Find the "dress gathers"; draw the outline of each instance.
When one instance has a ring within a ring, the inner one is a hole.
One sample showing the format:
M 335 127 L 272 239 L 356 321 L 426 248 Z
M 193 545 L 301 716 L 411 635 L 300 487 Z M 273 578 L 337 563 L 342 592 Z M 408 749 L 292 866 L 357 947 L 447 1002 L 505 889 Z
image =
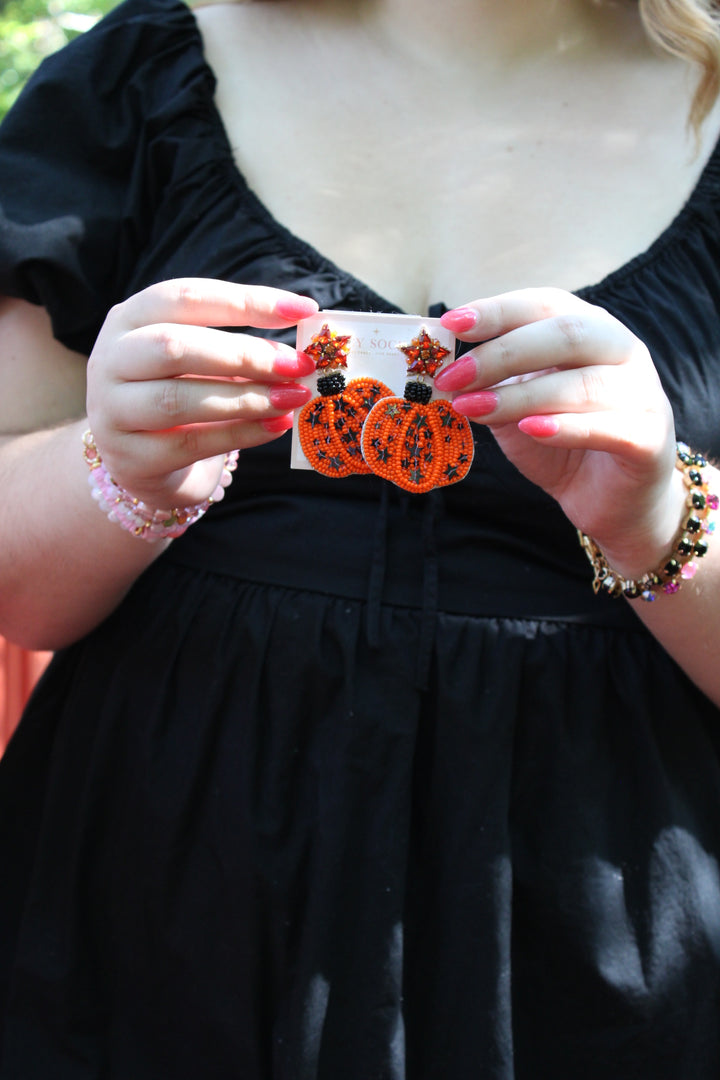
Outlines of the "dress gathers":
M 288 439 L 243 453 L 229 496 L 155 561 L 102 626 L 54 656 L 0 765 L 0 1080 L 470 1080 L 716 1080 L 720 1073 L 720 748 L 717 712 L 622 603 L 596 596 L 573 529 L 555 503 L 509 465 L 486 430 L 476 428 L 474 468 L 463 484 L 414 497 L 370 476 L 335 481 L 290 468 Z M 277 286 L 313 296 L 324 309 L 399 310 L 281 226 L 249 189 L 232 158 L 193 14 L 177 0 L 127 0 L 89 32 L 43 64 L 0 129 L 0 291 L 46 306 L 62 343 L 88 354 L 109 307 L 153 282 L 186 274 Z M 607 309 L 648 344 L 674 408 L 678 435 L 696 448 L 720 456 L 720 149 L 716 149 L 686 206 L 647 252 L 579 295 Z

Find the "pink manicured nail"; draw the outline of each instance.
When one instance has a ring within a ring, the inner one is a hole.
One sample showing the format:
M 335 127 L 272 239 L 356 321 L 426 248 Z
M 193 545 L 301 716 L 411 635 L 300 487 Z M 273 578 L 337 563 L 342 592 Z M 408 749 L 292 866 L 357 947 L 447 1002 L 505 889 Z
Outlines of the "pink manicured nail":
M 316 365 L 314 360 L 308 355 L 301 351 L 299 351 L 295 354 L 284 353 L 277 356 L 273 363 L 273 371 L 277 374 L 287 377 L 300 377 L 310 374 L 315 371 Z
M 438 389 L 445 391 L 457 391 L 469 385 L 476 377 L 477 372 L 475 362 L 470 356 L 459 359 L 447 367 L 436 376 L 435 384 Z
M 560 429 L 560 425 L 558 421 L 552 417 L 544 416 L 531 416 L 525 418 L 518 423 L 519 430 L 530 436 L 538 438 L 546 438 L 556 435 Z
M 455 398 L 452 403 L 454 408 L 457 412 L 470 417 L 478 417 L 490 414 L 497 408 L 498 395 L 491 391 L 480 391 L 480 392 L 465 394 Z
M 299 321 L 317 313 L 319 306 L 314 300 L 306 297 L 296 296 L 298 297 L 289 297 L 278 300 L 275 307 L 275 313 L 283 319 L 293 322 Z
M 458 333 L 467 332 L 475 326 L 478 317 L 476 311 L 468 307 L 462 307 L 448 312 L 442 315 L 440 320 L 443 326 L 452 331 Z
M 288 413 L 281 416 L 261 421 L 261 424 L 268 432 L 277 433 L 286 431 L 293 427 L 293 413 Z
M 281 384 L 269 388 L 268 393 L 268 398 L 271 404 L 275 408 L 285 410 L 292 409 L 301 405 L 309 401 L 312 396 L 312 392 L 309 387 L 296 384 Z

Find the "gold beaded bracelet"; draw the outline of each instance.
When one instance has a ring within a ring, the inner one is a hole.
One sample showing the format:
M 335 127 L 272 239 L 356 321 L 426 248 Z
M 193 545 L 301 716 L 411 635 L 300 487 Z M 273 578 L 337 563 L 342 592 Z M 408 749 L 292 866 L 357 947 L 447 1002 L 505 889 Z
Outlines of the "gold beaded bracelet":
M 683 581 L 693 578 L 697 570 L 695 559 L 703 557 L 708 550 L 708 538 L 714 531 L 715 526 L 709 517 L 720 505 L 718 496 L 709 492 L 702 470 L 708 463 L 703 455 L 692 451 L 683 443 L 678 443 L 676 450 L 676 467 L 681 471 L 688 491 L 686 501 L 687 511 L 671 553 L 661 566 L 637 579 L 628 579 L 610 567 L 602 552 L 594 540 L 578 529 L 578 537 L 594 571 L 592 586 L 595 593 L 602 592 L 612 597 L 623 596 L 630 600 L 641 599 L 652 602 L 660 592 L 671 596 L 678 592 Z

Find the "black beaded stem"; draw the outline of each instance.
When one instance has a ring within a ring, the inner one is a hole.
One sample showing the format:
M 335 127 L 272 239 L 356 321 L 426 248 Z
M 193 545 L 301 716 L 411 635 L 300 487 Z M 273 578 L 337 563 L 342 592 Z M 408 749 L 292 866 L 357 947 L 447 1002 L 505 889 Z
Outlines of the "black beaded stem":
M 344 390 L 346 385 L 344 375 L 340 372 L 332 372 L 334 373 L 319 377 L 317 381 L 317 389 L 320 396 L 330 396 L 340 393 Z
M 406 382 L 404 393 L 404 397 L 406 401 L 422 404 L 428 404 L 432 397 L 432 386 L 418 380 Z

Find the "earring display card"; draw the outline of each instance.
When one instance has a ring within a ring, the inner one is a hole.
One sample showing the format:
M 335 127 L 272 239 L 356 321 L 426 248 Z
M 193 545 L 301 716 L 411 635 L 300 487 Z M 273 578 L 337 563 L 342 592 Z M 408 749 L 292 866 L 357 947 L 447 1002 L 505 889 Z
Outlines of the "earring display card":
M 402 351 L 425 332 L 447 353 L 443 366 L 451 363 L 455 356 L 455 336 L 437 320 L 418 316 L 337 311 L 322 311 L 298 324 L 297 332 L 297 348 L 313 356 L 318 365 L 315 373 L 298 380 L 319 395 L 302 410 L 296 410 L 292 436 L 291 467 L 298 469 L 314 469 L 302 448 L 299 432 L 300 419 L 304 411 L 321 410 L 320 394 L 328 392 L 327 384 L 318 389 L 318 380 L 341 376 L 338 387 L 346 387 L 352 398 L 354 382 L 370 407 L 376 398 L 390 394 L 402 398 L 408 375 L 408 356 Z M 432 399 L 449 398 L 436 390 L 431 381 Z M 357 467 L 347 472 L 371 471 Z M 348 428 L 346 438 L 355 434 Z

